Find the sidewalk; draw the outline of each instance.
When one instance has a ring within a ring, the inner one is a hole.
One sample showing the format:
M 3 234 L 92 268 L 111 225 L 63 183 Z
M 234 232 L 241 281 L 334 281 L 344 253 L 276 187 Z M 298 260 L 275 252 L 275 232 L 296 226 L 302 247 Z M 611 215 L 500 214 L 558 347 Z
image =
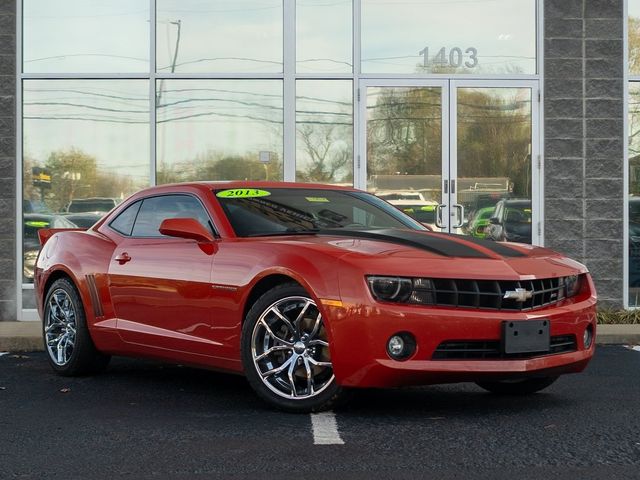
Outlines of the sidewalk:
M 15 351 L 32 351 L 43 350 L 41 334 L 41 323 L 32 321 L 30 322 L 0 322 L 0 352 Z M 599 325 L 597 332 L 597 344 L 613 344 L 640 345 L 640 324 L 634 325 Z

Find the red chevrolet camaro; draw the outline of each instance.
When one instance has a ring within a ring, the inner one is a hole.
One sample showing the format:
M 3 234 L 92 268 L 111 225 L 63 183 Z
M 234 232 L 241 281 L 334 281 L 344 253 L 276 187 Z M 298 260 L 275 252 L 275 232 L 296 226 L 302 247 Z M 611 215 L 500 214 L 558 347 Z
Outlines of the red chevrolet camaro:
M 377 197 L 351 188 L 289 183 L 230 182 L 226 183 L 201 182 L 154 187 L 135 193 L 88 230 L 39 230 L 42 247 L 35 269 L 37 305 L 43 321 L 44 341 L 53 370 L 63 375 L 85 374 L 105 368 L 111 355 L 147 357 L 244 374 L 259 396 L 278 408 L 301 412 L 333 408 L 354 387 L 384 387 L 471 381 L 494 393 L 521 394 L 537 392 L 551 384 L 559 375 L 583 371 L 593 354 L 596 324 L 594 284 L 584 266 L 553 251 L 528 245 L 500 243 L 427 231 L 422 225 Z

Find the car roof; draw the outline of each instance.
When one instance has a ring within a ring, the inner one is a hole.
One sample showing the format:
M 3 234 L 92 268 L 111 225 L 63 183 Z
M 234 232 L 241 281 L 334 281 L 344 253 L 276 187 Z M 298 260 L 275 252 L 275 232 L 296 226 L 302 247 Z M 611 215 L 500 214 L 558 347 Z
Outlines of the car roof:
M 315 183 L 287 182 L 277 181 L 194 181 L 192 182 L 186 182 L 166 184 L 149 187 L 140 191 L 135 195 L 142 194 L 147 195 L 154 192 L 159 192 L 178 191 L 183 188 L 204 188 L 213 190 L 224 189 L 240 189 L 244 188 L 267 189 L 283 189 L 287 188 L 300 189 L 325 189 L 344 191 L 358 191 L 352 187 Z

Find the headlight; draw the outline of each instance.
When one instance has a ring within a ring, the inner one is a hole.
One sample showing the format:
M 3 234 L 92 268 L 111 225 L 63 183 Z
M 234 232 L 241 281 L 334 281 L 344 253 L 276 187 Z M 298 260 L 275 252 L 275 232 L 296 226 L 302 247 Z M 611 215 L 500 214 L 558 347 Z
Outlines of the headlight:
M 404 302 L 408 300 L 412 292 L 412 282 L 410 278 L 396 277 L 371 276 L 367 278 L 372 295 L 377 299 L 385 301 Z
M 418 278 L 395 277 L 377 276 L 368 276 L 367 280 L 370 290 L 374 298 L 382 301 L 399 302 L 414 304 L 435 304 L 434 285 L 432 279 Z
M 572 276 L 569 276 L 564 279 L 566 295 L 567 298 L 577 295 L 580 289 L 580 278 L 577 274 Z

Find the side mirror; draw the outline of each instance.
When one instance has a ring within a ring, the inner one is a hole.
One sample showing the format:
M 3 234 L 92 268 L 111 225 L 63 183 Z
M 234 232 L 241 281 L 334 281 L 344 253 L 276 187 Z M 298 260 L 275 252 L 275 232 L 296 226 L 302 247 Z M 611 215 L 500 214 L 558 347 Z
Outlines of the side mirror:
M 193 218 L 171 218 L 163 220 L 159 228 L 160 233 L 167 236 L 196 240 L 198 242 L 212 242 L 215 238 L 213 236 L 200 222 Z
M 489 219 L 489 223 L 495 225 L 499 225 L 501 224 L 499 220 L 500 219 L 496 217 L 492 217 Z

